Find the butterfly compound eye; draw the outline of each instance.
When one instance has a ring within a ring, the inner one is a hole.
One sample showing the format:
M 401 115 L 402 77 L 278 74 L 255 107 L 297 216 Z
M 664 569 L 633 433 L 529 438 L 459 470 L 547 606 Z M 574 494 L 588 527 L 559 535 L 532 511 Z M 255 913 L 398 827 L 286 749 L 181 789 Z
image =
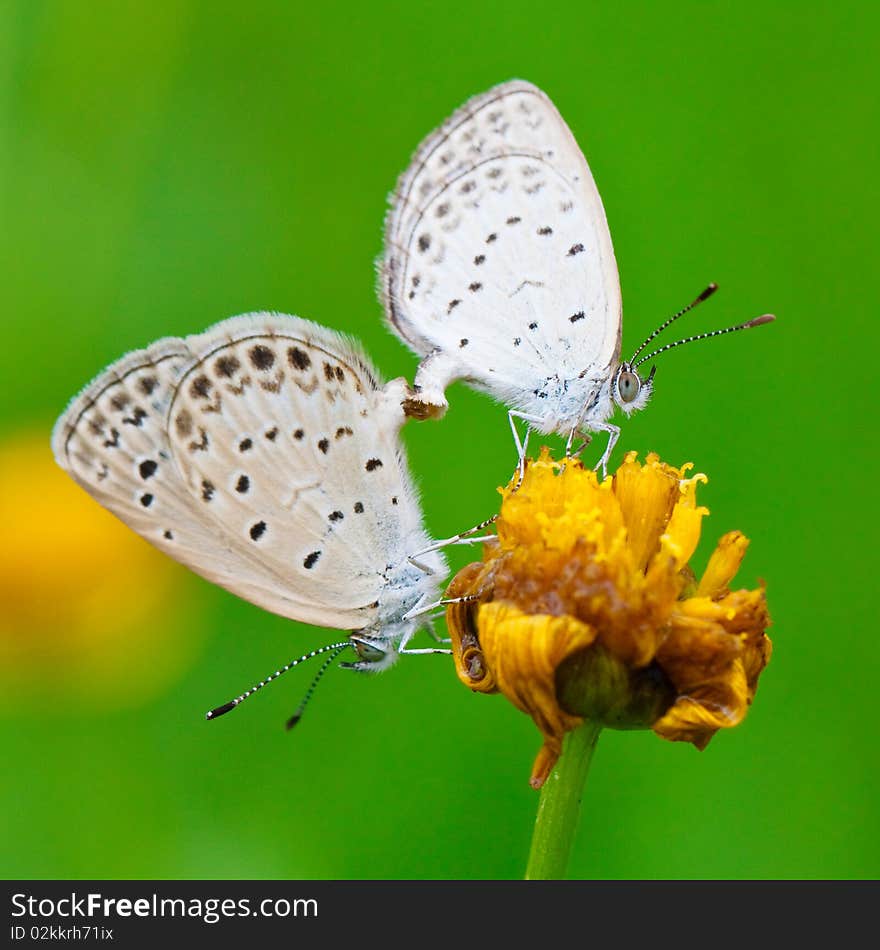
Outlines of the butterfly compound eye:
M 641 387 L 641 382 L 637 374 L 630 372 L 622 372 L 619 377 L 618 382 L 618 391 L 622 401 L 628 403 L 633 401 L 637 396 Z

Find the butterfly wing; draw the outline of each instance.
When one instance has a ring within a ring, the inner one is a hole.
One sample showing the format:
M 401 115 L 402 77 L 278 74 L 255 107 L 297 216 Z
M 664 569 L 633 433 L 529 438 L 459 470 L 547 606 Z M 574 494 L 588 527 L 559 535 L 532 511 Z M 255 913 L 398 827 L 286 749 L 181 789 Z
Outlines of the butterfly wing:
M 583 154 L 556 108 L 542 91 L 525 81 L 510 81 L 470 100 L 423 142 L 397 186 L 386 225 L 385 252 L 381 276 L 386 317 L 399 336 L 419 355 L 443 354 L 447 379 L 466 378 L 502 399 L 539 384 L 549 376 L 573 377 L 588 368 L 605 369 L 619 357 L 621 325 L 621 300 L 616 263 L 602 203 Z
M 398 441 L 403 386 L 382 386 L 366 359 L 344 338 L 305 320 L 281 315 L 259 314 L 229 319 L 197 336 L 163 340 L 114 364 L 77 397 L 56 425 L 52 443 L 58 461 L 90 494 L 150 542 L 204 577 L 260 606 L 291 619 L 345 629 L 360 629 L 374 621 L 387 557 L 400 557 L 409 544 L 425 544 L 420 514 Z

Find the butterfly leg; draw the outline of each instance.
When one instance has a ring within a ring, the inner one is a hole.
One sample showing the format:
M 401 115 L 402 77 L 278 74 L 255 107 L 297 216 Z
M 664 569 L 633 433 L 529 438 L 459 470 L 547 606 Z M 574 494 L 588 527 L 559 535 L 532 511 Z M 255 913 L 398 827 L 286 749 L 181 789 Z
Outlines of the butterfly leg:
M 403 649 L 399 651 L 400 655 L 425 655 L 432 654 L 451 655 L 453 650 L 441 648 L 418 648 L 416 649 Z
M 620 433 L 620 428 L 609 423 L 596 423 L 591 427 L 597 431 L 603 431 L 608 432 L 608 442 L 605 450 L 596 467 L 596 470 L 601 469 L 603 480 L 607 475 L 607 463 L 619 437 Z
M 583 439 L 570 453 L 572 458 L 579 458 L 583 451 L 592 441 L 591 437 L 586 433 L 581 433 Z
M 461 597 L 442 599 L 428 605 L 422 606 L 420 601 L 409 611 L 403 615 L 402 620 L 410 620 L 432 611 L 440 607 L 444 607 L 451 604 L 474 602 L 480 599 L 478 595 L 467 595 Z
M 566 457 L 578 458 L 586 447 L 592 440 L 590 435 L 585 432 L 581 432 L 575 427 L 569 431 L 565 452 Z M 581 435 L 583 439 L 578 446 L 573 449 L 572 448 L 576 435 Z
M 526 453 L 532 425 L 543 422 L 543 418 L 538 416 L 510 409 L 508 416 L 511 429 L 517 450 L 519 475 L 514 491 L 518 489 L 524 477 L 526 460 Z M 525 438 L 521 441 L 515 422 L 515 418 L 521 419 L 527 423 Z
M 435 574 L 435 571 L 429 566 L 418 560 L 418 556 L 434 549 L 430 547 L 427 551 L 419 552 L 419 555 L 409 556 L 408 561 L 414 566 L 425 574 L 430 576 Z
M 422 626 L 426 629 L 435 642 L 445 644 L 451 643 L 451 639 L 443 639 L 438 636 L 433 626 L 433 621 L 437 615 L 433 615 L 424 618 L 420 624 L 412 626 L 403 636 L 397 646 L 397 653 L 402 654 L 423 654 L 436 653 L 447 654 L 452 652 L 445 648 L 430 648 L 408 649 L 408 644 Z M 422 597 L 416 605 L 416 611 L 426 598 Z
M 434 626 L 434 621 L 439 615 L 431 615 L 433 616 L 426 617 L 424 623 L 425 628 L 433 640 L 438 643 L 448 644 L 452 641 L 448 638 L 442 638 L 437 633 Z
M 417 559 L 428 553 L 438 550 L 449 545 L 479 543 L 494 538 L 494 534 L 478 537 L 471 537 L 478 532 L 483 530 L 497 520 L 498 515 L 494 515 L 471 528 L 447 539 L 435 542 L 430 546 L 409 556 L 408 560 L 416 566 L 425 571 L 425 567 Z

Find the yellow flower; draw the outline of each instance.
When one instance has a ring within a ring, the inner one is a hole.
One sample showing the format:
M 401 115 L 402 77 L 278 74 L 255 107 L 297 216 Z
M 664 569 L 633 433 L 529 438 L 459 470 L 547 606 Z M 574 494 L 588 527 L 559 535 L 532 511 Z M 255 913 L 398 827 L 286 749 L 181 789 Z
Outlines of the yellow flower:
M 533 718 L 545 739 L 532 771 L 531 784 L 540 788 L 558 759 L 564 735 L 587 718 L 613 728 L 650 728 L 665 739 L 691 742 L 702 750 L 718 729 L 736 725 L 743 719 L 772 646 L 764 632 L 769 622 L 764 589 L 731 591 L 728 587 L 742 560 L 749 541 L 738 531 L 723 536 L 698 582 L 688 564 L 699 540 L 702 518 L 709 512 L 696 504 L 697 485 L 707 478 L 667 465 L 652 453 L 642 465 L 631 452 L 613 476 L 601 482 L 577 460 L 553 461 L 545 448 L 540 458 L 529 463 L 519 489 L 514 481 L 504 489 L 496 539 L 485 544 L 483 561 L 469 565 L 456 575 L 446 594 L 473 599 L 446 608 L 458 678 L 475 692 L 499 692 Z

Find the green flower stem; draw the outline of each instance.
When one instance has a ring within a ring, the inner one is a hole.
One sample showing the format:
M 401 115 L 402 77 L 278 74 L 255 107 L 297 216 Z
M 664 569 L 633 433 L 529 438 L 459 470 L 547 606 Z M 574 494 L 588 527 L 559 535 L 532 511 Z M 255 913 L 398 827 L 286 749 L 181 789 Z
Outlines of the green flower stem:
M 588 719 L 566 736 L 561 757 L 542 788 L 528 864 L 525 876 L 527 880 L 547 880 L 564 879 L 579 817 L 582 796 L 592 757 L 601 728 L 599 724 Z

